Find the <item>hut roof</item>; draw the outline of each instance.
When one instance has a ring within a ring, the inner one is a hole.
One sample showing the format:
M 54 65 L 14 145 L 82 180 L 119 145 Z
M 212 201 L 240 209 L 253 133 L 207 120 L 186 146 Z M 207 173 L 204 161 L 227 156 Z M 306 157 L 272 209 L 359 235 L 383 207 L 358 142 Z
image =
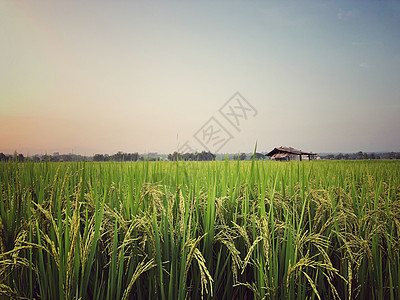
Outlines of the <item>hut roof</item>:
M 266 156 L 273 156 L 273 155 L 281 153 L 299 155 L 317 155 L 314 153 L 308 152 L 304 152 L 300 150 L 295 149 L 291 147 L 285 147 L 281 146 L 283 147 L 278 147 L 273 149 L 273 150 L 266 154 Z

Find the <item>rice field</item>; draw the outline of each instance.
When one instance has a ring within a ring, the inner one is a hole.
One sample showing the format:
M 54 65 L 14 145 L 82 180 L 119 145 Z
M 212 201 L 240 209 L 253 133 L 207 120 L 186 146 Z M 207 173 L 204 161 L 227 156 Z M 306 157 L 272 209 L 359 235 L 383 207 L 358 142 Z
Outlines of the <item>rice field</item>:
M 379 160 L 374 161 L 344 161 L 278 162 L 265 161 L 161 162 L 123 162 L 33 163 L 3 162 L 0 166 L 0 299 L 279 299 L 400 299 L 400 161 Z

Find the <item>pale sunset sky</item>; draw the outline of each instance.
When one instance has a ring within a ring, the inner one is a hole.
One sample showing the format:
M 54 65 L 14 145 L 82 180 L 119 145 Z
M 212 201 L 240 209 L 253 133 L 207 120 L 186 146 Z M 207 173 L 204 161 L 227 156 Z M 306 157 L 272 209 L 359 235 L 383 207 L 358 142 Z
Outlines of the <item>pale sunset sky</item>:
M 252 152 L 256 143 L 259 152 L 268 151 L 278 146 L 291 146 L 305 151 L 322 152 L 400 151 L 400 1 L 40 1 L 14 1 L 0 0 L 0 152 L 11 154 L 15 151 L 28 155 L 60 152 L 85 154 L 125 152 L 148 152 L 173 153 L 185 144 L 194 150 L 228 153 Z M 231 98 L 238 91 L 242 98 Z

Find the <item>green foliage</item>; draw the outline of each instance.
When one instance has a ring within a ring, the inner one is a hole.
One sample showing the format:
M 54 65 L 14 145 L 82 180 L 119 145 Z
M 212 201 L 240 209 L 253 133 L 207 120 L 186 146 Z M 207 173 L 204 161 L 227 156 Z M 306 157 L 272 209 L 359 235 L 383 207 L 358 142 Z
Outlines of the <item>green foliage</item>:
M 0 163 L 0 299 L 253 299 L 366 299 L 398 299 L 400 279 L 400 170 L 398 161 L 322 161 L 282 163 L 256 160 L 254 155 L 252 161 L 212 161 L 208 162 L 172 161 L 41 163 L 10 161 Z

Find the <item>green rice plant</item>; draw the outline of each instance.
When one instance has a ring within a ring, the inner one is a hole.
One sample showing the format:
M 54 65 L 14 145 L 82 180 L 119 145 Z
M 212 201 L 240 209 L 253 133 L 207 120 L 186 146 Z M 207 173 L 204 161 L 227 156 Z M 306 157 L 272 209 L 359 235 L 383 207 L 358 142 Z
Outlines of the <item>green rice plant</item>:
M 400 170 L 398 161 L 314 161 L 310 162 L 232 161 L 226 160 L 207 162 L 161 161 L 96 163 L 92 162 L 58 163 L 0 162 L 0 299 L 231 299 L 366 299 L 398 299 L 400 283 Z

